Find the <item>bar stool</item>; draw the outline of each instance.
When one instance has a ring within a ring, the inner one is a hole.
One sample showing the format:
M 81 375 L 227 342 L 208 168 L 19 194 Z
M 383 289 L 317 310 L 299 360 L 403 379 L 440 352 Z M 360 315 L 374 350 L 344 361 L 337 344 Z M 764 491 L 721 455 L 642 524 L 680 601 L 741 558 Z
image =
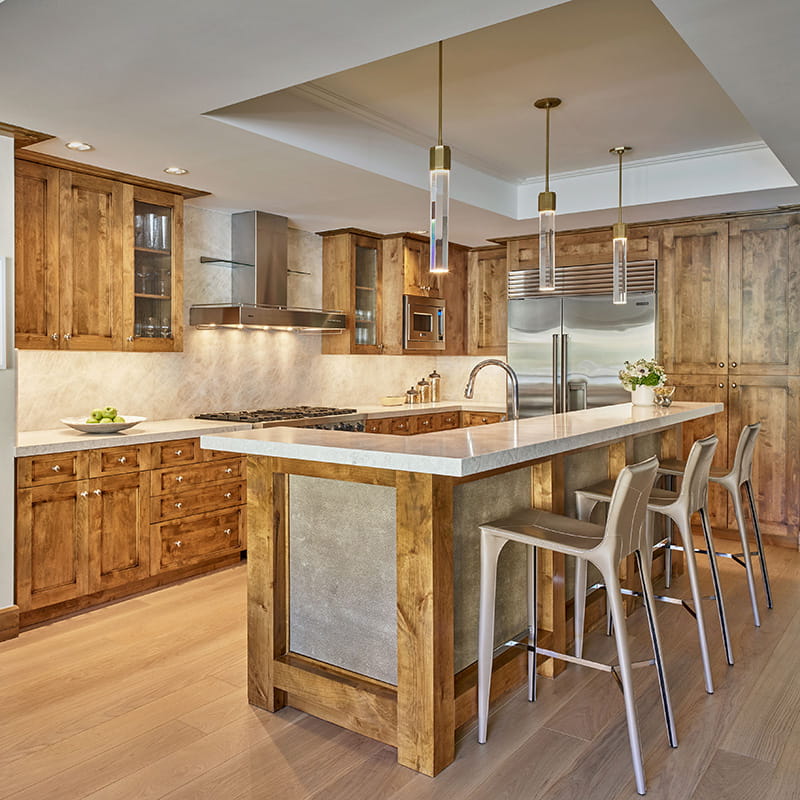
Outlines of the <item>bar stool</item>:
M 706 691 L 710 694 L 714 692 L 701 596 L 694 551 L 691 526 L 691 519 L 695 512 L 699 512 L 709 553 L 714 553 L 707 511 L 707 490 L 709 470 L 718 442 L 717 437 L 713 435 L 694 443 L 686 463 L 685 478 L 678 493 L 655 488 L 651 492 L 648 502 L 648 527 L 652 527 L 652 513 L 663 514 L 677 526 L 686 550 L 686 562 L 693 607 L 683 599 L 657 595 L 658 600 L 681 605 L 695 617 L 696 621 Z M 579 519 L 589 520 L 596 504 L 610 502 L 612 481 L 604 481 L 592 486 L 575 492 Z M 581 653 L 585 615 L 586 575 L 585 564 L 576 566 L 574 611 L 576 654 Z M 715 558 L 711 554 L 710 562 L 718 613 L 727 663 L 734 664 L 719 575 Z M 664 541 L 654 544 L 653 549 L 664 546 Z M 627 594 L 639 594 L 628 590 L 622 591 Z M 618 617 L 612 615 L 616 623 Z
M 739 438 L 732 468 L 727 472 L 723 469 L 711 468 L 709 480 L 722 485 L 730 494 L 733 504 L 742 546 L 742 553 L 716 552 L 717 556 L 730 558 L 745 568 L 755 626 L 761 626 L 757 602 L 751 556 L 758 555 L 764 585 L 768 608 L 773 609 L 773 601 L 752 485 L 752 467 L 755 444 L 762 424 L 758 422 L 744 426 Z M 741 491 L 743 484 L 747 493 L 756 542 L 756 551 L 751 552 L 746 526 Z M 678 460 L 666 460 L 660 465 L 659 472 L 671 476 L 681 476 L 685 474 L 686 463 Z M 672 549 L 685 550 L 685 547 L 672 546 Z M 705 552 L 696 548 L 695 552 Z
M 478 742 L 486 743 L 494 641 L 494 615 L 497 561 L 501 550 L 509 540 L 527 544 L 528 588 L 528 700 L 536 700 L 536 653 L 613 673 L 622 688 L 637 792 L 645 795 L 646 788 L 631 672 L 632 667 L 655 663 L 670 746 L 677 747 L 674 721 L 661 652 L 661 644 L 654 607 L 650 554 L 652 542 L 648 540 L 645 523 L 646 501 L 655 479 L 658 460 L 654 457 L 644 462 L 622 468 L 612 494 L 607 523 L 603 526 L 536 509 L 525 509 L 508 517 L 481 525 L 481 558 L 478 675 Z M 592 562 L 601 572 L 608 588 L 609 603 L 618 619 L 616 642 L 619 665 L 608 665 L 540 648 L 537 644 L 537 548 L 558 552 Z M 618 576 L 619 565 L 631 553 L 635 554 L 639 569 L 655 660 L 631 663 Z

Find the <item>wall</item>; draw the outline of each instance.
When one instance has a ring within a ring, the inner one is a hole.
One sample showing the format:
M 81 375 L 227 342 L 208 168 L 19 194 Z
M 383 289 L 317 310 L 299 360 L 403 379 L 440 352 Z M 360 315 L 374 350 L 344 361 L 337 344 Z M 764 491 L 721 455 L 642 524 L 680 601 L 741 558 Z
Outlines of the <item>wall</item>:
M 0 259 L 7 258 L 7 270 L 5 292 L 6 340 L 7 344 L 6 353 L 8 369 L 0 371 L 0 609 L 13 605 L 14 601 L 14 466 L 16 383 L 13 343 L 14 283 L 13 267 L 14 245 L 14 141 L 10 138 L 0 135 Z
M 156 419 L 186 417 L 200 412 L 301 404 L 347 406 L 374 404 L 384 395 L 401 393 L 436 368 L 443 376 L 443 399 L 460 399 L 469 372 L 477 357 L 380 356 L 322 355 L 320 334 L 226 330 L 199 330 L 186 327 L 184 353 L 131 353 L 19 351 L 19 430 L 56 428 L 61 417 L 86 415 L 94 406 L 114 405 L 125 413 Z M 230 217 L 226 214 L 187 205 L 185 240 L 185 306 L 195 303 L 223 302 L 230 297 L 230 273 L 227 267 L 199 264 L 200 255 L 230 258 Z M 289 230 L 289 267 L 311 275 L 289 275 L 289 303 L 318 308 L 321 303 L 321 238 L 312 233 Z M 478 378 L 475 398 L 489 402 L 505 402 L 504 375 L 500 370 L 488 370 Z

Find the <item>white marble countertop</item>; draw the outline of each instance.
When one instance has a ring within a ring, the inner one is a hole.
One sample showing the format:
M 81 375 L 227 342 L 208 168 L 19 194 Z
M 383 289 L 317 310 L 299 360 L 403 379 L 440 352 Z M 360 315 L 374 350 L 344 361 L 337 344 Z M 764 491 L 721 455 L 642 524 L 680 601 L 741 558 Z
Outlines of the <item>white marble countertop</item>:
M 18 432 L 15 453 L 17 457 L 128 445 L 140 444 L 199 436 L 203 434 L 232 432 L 251 429 L 249 424 L 222 422 L 186 418 L 179 419 L 152 421 L 147 420 L 127 430 L 111 434 L 97 434 L 83 433 L 67 427 L 49 430 Z
M 626 437 L 656 432 L 683 422 L 721 412 L 724 406 L 719 403 L 674 403 L 668 408 L 636 407 L 626 403 L 611 406 L 474 427 L 435 432 L 419 436 L 401 436 L 283 427 L 277 427 L 224 434 L 202 435 L 201 447 L 250 455 L 273 456 L 309 461 L 352 465 L 453 476 L 465 476 L 538 459 L 588 446 L 604 444 Z

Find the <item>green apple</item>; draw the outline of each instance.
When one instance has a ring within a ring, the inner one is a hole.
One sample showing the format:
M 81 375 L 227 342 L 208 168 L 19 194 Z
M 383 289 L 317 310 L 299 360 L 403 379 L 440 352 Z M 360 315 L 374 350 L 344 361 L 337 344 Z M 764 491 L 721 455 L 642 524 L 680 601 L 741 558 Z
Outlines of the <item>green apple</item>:
M 120 416 L 116 416 L 113 420 L 114 423 L 125 423 L 125 419 L 124 418 Z
M 102 417 L 108 417 L 112 419 L 117 416 L 117 408 L 110 406 L 106 406 L 102 411 Z
M 98 424 L 99 420 L 93 417 L 88 417 L 85 422 L 88 424 Z
M 95 409 L 91 412 L 91 416 L 97 421 L 99 421 L 104 415 L 104 410 L 102 409 Z
M 110 417 L 103 417 L 99 422 L 102 424 L 109 424 L 114 422 L 114 419 Z

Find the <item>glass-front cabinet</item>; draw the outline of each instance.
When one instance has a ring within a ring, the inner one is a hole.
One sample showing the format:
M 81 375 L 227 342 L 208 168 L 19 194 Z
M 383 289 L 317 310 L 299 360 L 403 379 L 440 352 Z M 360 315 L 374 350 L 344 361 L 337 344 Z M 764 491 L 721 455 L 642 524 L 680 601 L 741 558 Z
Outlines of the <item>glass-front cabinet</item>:
M 125 317 L 126 336 L 125 349 L 140 351 L 169 351 L 182 349 L 182 297 L 180 276 L 182 271 L 182 197 L 144 188 L 134 187 L 132 209 L 132 268 L 128 270 L 129 291 Z
M 379 344 L 378 329 L 378 247 L 373 241 L 361 236 L 354 239 L 355 257 L 355 268 L 354 345 L 376 346 Z

